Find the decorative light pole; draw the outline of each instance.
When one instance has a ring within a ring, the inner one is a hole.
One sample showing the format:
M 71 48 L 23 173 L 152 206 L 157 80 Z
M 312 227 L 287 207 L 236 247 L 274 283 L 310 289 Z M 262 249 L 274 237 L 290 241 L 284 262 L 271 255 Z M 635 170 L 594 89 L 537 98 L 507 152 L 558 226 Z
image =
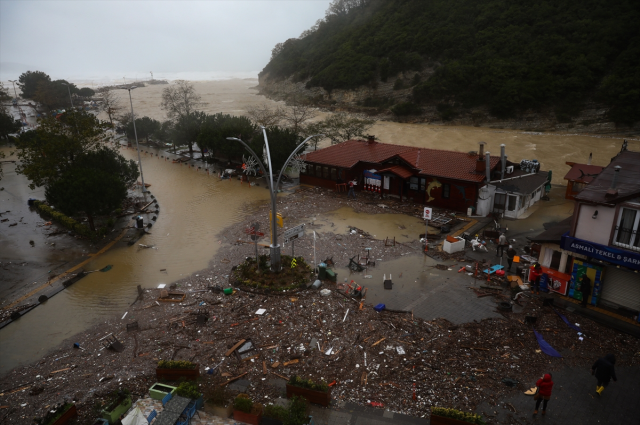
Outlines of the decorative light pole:
M 9 80 L 7 81 L 12 82 L 14 90 L 14 93 L 16 101 L 17 101 L 18 98 L 15 86 L 15 84 L 17 80 Z
M 273 176 L 273 170 L 271 161 L 269 145 L 265 127 L 261 126 L 265 140 L 266 158 L 270 172 L 268 175 L 268 181 L 271 200 L 271 221 L 272 243 L 270 247 L 270 260 L 272 273 L 281 271 L 281 257 L 280 252 L 281 248 L 277 241 L 277 216 L 276 212 L 277 200 L 277 191 L 283 173 L 289 163 L 300 150 L 304 148 L 308 141 L 313 138 L 321 135 L 313 135 L 308 137 L 296 147 L 282 167 L 274 187 Z M 249 152 L 254 158 L 265 176 L 267 176 L 267 172 L 262 162 L 258 156 L 249 146 L 249 145 L 240 139 L 228 136 L 227 140 L 240 142 Z
M 133 124 L 138 158 L 138 162 L 141 176 L 142 188 L 142 192 L 143 194 L 147 192 L 144 180 L 141 162 L 140 152 L 138 143 L 136 126 L 135 125 L 135 119 L 133 107 L 132 103 L 131 90 L 137 88 L 136 86 L 132 86 L 124 90 L 128 90 L 130 99 L 132 119 Z
M 74 109 L 74 107 L 71 95 L 70 90 L 69 84 L 65 83 L 60 83 L 62 84 L 66 86 L 67 86 L 70 99 L 71 104 L 71 108 Z

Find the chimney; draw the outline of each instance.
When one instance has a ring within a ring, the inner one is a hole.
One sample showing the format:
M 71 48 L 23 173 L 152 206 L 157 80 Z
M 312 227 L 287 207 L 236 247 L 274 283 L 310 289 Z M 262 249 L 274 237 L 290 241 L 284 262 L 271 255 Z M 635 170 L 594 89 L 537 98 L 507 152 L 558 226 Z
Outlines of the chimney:
M 367 136 L 368 138 L 368 144 L 372 144 L 375 143 L 375 136 L 373 135 L 369 135 Z
M 618 195 L 618 190 L 616 189 L 617 181 L 621 167 L 620 165 L 614 167 L 614 175 L 611 184 L 610 188 L 607 191 L 605 196 L 608 197 L 613 197 Z
M 479 145 L 479 151 L 478 158 L 476 164 L 476 172 L 480 172 L 481 173 L 483 172 L 485 168 L 484 159 L 484 152 L 485 142 L 480 142 Z
M 592 153 L 590 153 L 588 160 L 587 165 L 591 165 L 592 159 Z
M 490 176 L 491 176 L 490 154 L 490 152 L 486 152 L 486 160 L 484 161 L 486 164 L 486 176 L 487 182 L 488 184 L 491 180 Z
M 506 144 L 502 144 L 500 145 L 501 151 L 501 179 L 504 179 L 505 172 L 506 166 L 505 146 L 505 145 Z

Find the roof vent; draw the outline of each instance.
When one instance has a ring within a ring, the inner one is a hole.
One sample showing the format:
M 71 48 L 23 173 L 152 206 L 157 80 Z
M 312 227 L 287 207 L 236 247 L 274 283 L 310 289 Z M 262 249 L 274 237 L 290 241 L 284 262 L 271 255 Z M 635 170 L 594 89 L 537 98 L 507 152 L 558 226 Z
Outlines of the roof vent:
M 375 136 L 373 135 L 369 135 L 367 136 L 368 140 L 367 139 L 368 144 L 372 144 L 375 143 Z
M 479 149 L 478 158 L 476 164 L 476 172 L 481 172 L 482 174 L 485 170 L 485 161 L 484 154 L 485 142 L 480 142 L 479 145 Z
M 607 191 L 605 196 L 608 197 L 613 197 L 618 195 L 618 191 L 616 187 L 617 183 L 618 176 L 621 169 L 621 165 L 620 167 L 619 165 L 614 167 L 614 173 L 610 188 Z

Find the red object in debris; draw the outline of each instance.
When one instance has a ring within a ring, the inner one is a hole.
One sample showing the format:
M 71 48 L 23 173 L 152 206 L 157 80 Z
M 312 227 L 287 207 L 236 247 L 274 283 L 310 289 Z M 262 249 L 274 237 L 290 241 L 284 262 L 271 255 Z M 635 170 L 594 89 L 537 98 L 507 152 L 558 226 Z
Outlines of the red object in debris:
M 369 404 L 373 407 L 384 407 L 384 404 L 381 402 L 370 402 Z
M 464 269 L 465 271 L 465 267 L 464 266 L 460 268 L 458 272 L 459 273 L 463 271 Z
M 336 380 L 335 380 L 329 384 L 327 385 L 330 387 L 331 387 L 337 384 Z
M 499 270 L 494 273 L 498 276 L 503 276 L 505 275 L 505 271 L 503 270 Z

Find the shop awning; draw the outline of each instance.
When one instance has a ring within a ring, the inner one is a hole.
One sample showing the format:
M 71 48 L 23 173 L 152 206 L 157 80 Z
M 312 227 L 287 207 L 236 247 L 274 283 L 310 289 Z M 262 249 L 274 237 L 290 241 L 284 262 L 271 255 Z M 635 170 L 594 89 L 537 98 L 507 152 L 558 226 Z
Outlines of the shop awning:
M 603 245 L 569 236 L 567 232 L 561 239 L 561 248 L 565 250 L 578 253 L 588 257 L 593 258 L 629 268 L 633 270 L 640 270 L 640 253 L 636 253 Z

